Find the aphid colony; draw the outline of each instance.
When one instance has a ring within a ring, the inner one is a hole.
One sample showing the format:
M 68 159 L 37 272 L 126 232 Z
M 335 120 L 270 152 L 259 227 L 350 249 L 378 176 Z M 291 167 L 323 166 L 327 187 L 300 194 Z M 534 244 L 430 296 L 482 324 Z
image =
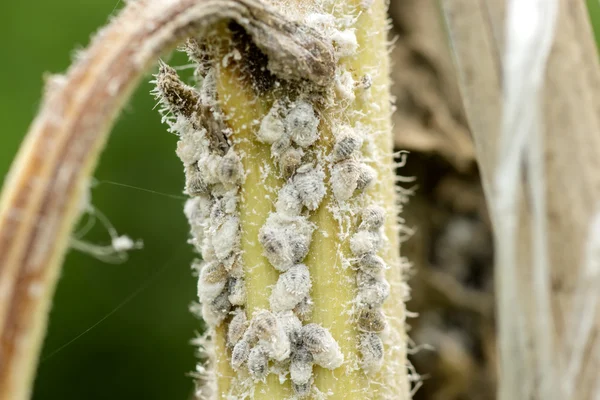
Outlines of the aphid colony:
M 366 373 L 373 373 L 380 369 L 383 362 L 383 343 L 379 335 L 387 328 L 386 318 L 380 307 L 390 294 L 390 285 L 385 279 L 384 272 L 387 264 L 376 254 L 383 244 L 383 230 L 385 210 L 378 206 L 368 206 L 363 209 L 361 215 L 361 222 L 356 233 L 350 238 L 350 247 L 353 254 L 356 258 L 356 273 L 357 295 L 355 302 L 355 316 L 358 328 L 361 332 L 359 340 L 359 348 L 361 355 L 361 366 Z
M 246 298 L 244 277 L 239 255 L 240 243 L 240 225 L 237 207 L 239 186 L 244 175 L 241 161 L 227 137 L 228 131 L 223 121 L 216 100 L 216 84 L 213 71 L 208 69 L 200 91 L 181 82 L 174 69 L 161 62 L 156 79 L 156 95 L 164 107 L 163 114 L 170 127 L 179 137 L 176 153 L 184 164 L 185 178 L 185 189 L 190 198 L 186 203 L 184 211 L 191 226 L 192 242 L 203 257 L 203 261 L 194 263 L 193 267 L 198 273 L 198 294 L 202 307 L 202 317 L 211 326 L 218 326 L 227 318 L 233 307 L 245 306 Z M 242 308 L 234 311 L 243 314 Z

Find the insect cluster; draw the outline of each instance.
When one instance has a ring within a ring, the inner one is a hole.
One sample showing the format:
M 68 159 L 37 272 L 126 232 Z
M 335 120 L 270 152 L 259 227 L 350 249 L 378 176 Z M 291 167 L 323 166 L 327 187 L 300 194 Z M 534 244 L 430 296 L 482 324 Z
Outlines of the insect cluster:
M 240 257 L 240 223 L 237 208 L 238 194 L 244 175 L 242 163 L 229 138 L 229 131 L 224 122 L 216 100 L 216 84 L 213 70 L 207 70 L 200 91 L 181 82 L 174 69 L 161 62 L 156 79 L 156 95 L 163 106 L 163 119 L 167 121 L 172 131 L 178 134 L 177 154 L 183 163 L 185 175 L 185 191 L 190 197 L 183 209 L 191 227 L 192 237 L 191 242 L 202 255 L 203 261 L 194 263 L 193 267 L 198 273 L 198 296 L 202 306 L 202 318 L 212 327 L 220 325 L 229 315 L 232 310 L 239 316 L 246 301 L 244 274 Z

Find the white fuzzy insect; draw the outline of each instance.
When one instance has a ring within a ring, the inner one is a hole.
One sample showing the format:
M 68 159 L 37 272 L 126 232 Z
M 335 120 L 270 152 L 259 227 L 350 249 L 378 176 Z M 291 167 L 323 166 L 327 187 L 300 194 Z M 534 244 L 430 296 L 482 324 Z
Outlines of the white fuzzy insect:
M 359 230 L 366 230 L 375 231 L 379 229 L 383 226 L 385 219 L 385 208 L 375 205 L 371 205 L 364 208 L 361 213 L 361 222 L 359 226 Z
M 367 284 L 359 285 L 357 297 L 357 303 L 364 304 L 372 306 L 381 306 L 385 300 L 389 297 L 390 291 L 390 286 L 388 282 L 384 280 L 373 280 Z
M 213 301 L 224 289 L 227 282 L 228 275 L 227 272 L 222 264 L 218 262 L 207 262 L 202 265 L 198 281 L 198 297 L 202 303 L 207 303 Z
M 313 303 L 309 296 L 306 296 L 293 310 L 296 316 L 297 315 L 300 320 L 305 322 L 311 319 L 312 315 Z
M 298 149 L 293 147 L 290 147 L 282 153 L 279 159 L 279 165 L 280 171 L 284 178 L 287 178 L 293 175 L 300 165 L 301 165 L 304 152 L 302 149 Z
M 237 185 L 240 183 L 243 176 L 243 166 L 239 157 L 236 152 L 234 152 L 233 148 L 230 148 L 225 156 L 221 158 L 217 169 L 216 174 L 220 182 L 226 185 Z
M 220 183 L 219 174 L 219 170 L 223 157 L 215 153 L 205 152 L 201 156 L 197 163 L 197 168 L 200 172 L 202 177 L 203 182 L 207 185 L 214 185 Z
M 338 57 L 345 57 L 352 56 L 356 54 L 358 48 L 358 44 L 356 35 L 354 29 L 347 29 L 342 31 L 338 30 L 333 31 L 331 38 L 334 44 L 335 52 Z
M 205 180 L 204 176 L 200 171 L 197 165 L 193 164 L 191 165 L 187 165 L 184 167 L 185 181 L 185 193 L 191 196 L 196 196 L 206 194 L 208 193 L 208 184 Z
M 278 141 L 283 137 L 285 130 L 283 119 L 281 113 L 280 107 L 276 102 L 268 113 L 262 120 L 259 128 L 256 134 L 258 140 L 263 143 L 272 144 Z
M 193 197 L 187 200 L 184 207 L 184 213 L 188 220 L 193 238 L 193 244 L 198 248 L 204 239 L 205 231 L 213 201 L 212 197 L 209 195 L 198 195 L 200 196 Z
M 367 189 L 372 186 L 375 181 L 377 177 L 377 173 L 374 168 L 364 164 L 361 164 L 359 176 L 357 183 L 357 190 L 362 191 Z
M 306 384 L 312 377 L 314 359 L 310 351 L 304 347 L 299 345 L 291 355 L 290 374 L 291 379 L 295 384 L 300 385 Z
M 334 369 L 340 367 L 344 360 L 344 357 L 337 343 L 328 330 L 314 323 L 309 323 L 311 324 L 304 325 L 301 331 L 301 344 L 313 355 L 314 363 L 328 369 Z
M 351 102 L 355 100 L 356 96 L 354 92 L 355 86 L 356 88 L 356 83 L 352 75 L 349 71 L 342 71 L 336 75 L 335 82 L 335 90 L 337 95 L 342 99 Z
M 370 332 L 379 333 L 384 331 L 387 326 L 386 318 L 384 313 L 379 307 L 375 306 L 361 306 L 357 312 L 357 325 L 359 330 L 366 332 Z
M 350 248 L 353 254 L 357 257 L 363 256 L 367 254 L 371 254 L 375 253 L 380 249 L 383 244 L 383 238 L 380 232 L 377 232 L 360 230 L 353 235 L 350 240 Z
M 238 370 L 246 361 L 250 352 L 250 345 L 249 341 L 242 339 L 236 343 L 232 351 L 231 361 L 231 365 L 234 370 Z
M 367 253 L 358 258 L 357 263 L 358 267 L 364 271 L 368 271 L 379 272 L 387 268 L 385 261 L 380 257 L 373 253 Z
M 374 333 L 362 333 L 359 337 L 359 351 L 361 355 L 361 367 L 365 373 L 370 374 L 374 373 L 380 370 L 380 369 L 383 364 L 384 354 L 384 346 L 380 337 Z
M 308 269 L 305 264 L 298 264 L 293 266 L 285 272 L 280 275 L 270 297 L 270 303 L 272 311 L 282 311 L 291 310 L 299 304 L 309 293 L 311 286 L 311 281 Z
M 202 304 L 202 316 L 204 320 L 209 326 L 214 327 L 218 326 L 224 321 L 228 314 L 231 308 L 231 304 L 228 299 L 227 291 L 224 291 L 211 301 Z
M 217 259 L 222 261 L 230 257 L 232 253 L 236 252 L 239 247 L 240 233 L 239 219 L 237 216 L 229 215 L 224 218 L 224 221 L 221 226 L 214 230 L 211 240 Z
M 307 147 L 313 144 L 318 138 L 318 132 L 319 118 L 316 116 L 312 105 L 304 100 L 300 100 L 294 103 L 285 118 L 284 123 L 286 132 L 297 145 L 301 147 Z
M 336 137 L 336 141 L 333 148 L 333 154 L 335 161 L 339 160 L 348 159 L 362 147 L 363 143 L 363 138 L 350 127 L 345 125 L 341 130 L 341 131 Z
M 273 266 L 280 271 L 285 271 L 293 265 L 302 261 L 307 254 L 314 226 L 310 223 L 306 217 L 290 217 L 279 214 L 271 214 L 259 232 L 259 241 L 263 247 L 265 255 Z
M 279 192 L 275 207 L 277 213 L 287 216 L 296 216 L 300 215 L 303 206 L 301 198 L 299 193 L 296 189 L 294 184 L 288 181 L 282 188 Z
M 247 363 L 248 369 L 250 373 L 254 380 L 264 380 L 268 372 L 268 354 L 266 349 L 264 349 L 260 344 L 253 347 L 250 352 L 248 356 Z
M 284 311 L 276 313 L 276 316 L 282 328 L 289 338 L 291 343 L 294 344 L 299 341 L 302 324 L 300 320 L 293 311 Z
M 292 387 L 294 394 L 296 397 L 296 399 L 305 399 L 309 397 L 311 392 L 312 386 L 314 380 L 311 378 L 308 383 L 301 384 L 297 384 L 293 382 L 292 383 Z
M 360 165 L 357 161 L 350 159 L 334 164 L 332 169 L 330 182 L 334 197 L 339 201 L 346 201 L 351 198 L 354 192 L 357 188 L 361 170 Z
M 246 302 L 246 291 L 245 280 L 242 278 L 238 278 L 230 277 L 228 284 L 228 290 L 229 296 L 228 298 L 231 304 L 235 306 L 243 306 Z
M 309 164 L 305 164 L 298 169 L 293 179 L 294 186 L 297 191 L 304 206 L 310 210 L 315 210 L 317 209 L 326 193 L 326 190 L 324 182 L 325 174 L 320 168 L 316 168 Z
M 269 357 L 279 361 L 285 360 L 289 357 L 291 349 L 291 344 L 287 334 L 275 315 L 269 311 L 262 310 L 255 313 L 252 318 L 249 330 L 249 337 L 253 336 L 257 337 L 262 346 L 267 350 Z
M 247 328 L 248 324 L 247 318 L 245 313 L 243 309 L 239 308 L 235 312 L 234 316 L 230 321 L 227 333 L 227 345 L 230 347 L 234 347 L 242 338 Z

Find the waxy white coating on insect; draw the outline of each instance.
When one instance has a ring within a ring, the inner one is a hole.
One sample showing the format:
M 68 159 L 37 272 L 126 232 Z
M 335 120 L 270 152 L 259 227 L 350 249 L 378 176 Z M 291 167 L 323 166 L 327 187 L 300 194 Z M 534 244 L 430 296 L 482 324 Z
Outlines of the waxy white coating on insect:
M 269 357 L 278 361 L 283 361 L 289 357 L 291 350 L 291 342 L 284 328 L 275 315 L 269 311 L 265 310 L 261 310 L 254 314 L 250 323 L 250 327 L 247 333 L 249 338 L 257 337 L 259 342 L 268 353 Z
M 293 310 L 296 316 L 297 315 L 300 320 L 305 322 L 311 319 L 312 317 L 313 303 L 309 296 L 306 296 Z
M 302 162 L 302 158 L 304 155 L 304 150 L 291 147 L 282 153 L 279 159 L 279 166 L 280 172 L 285 179 L 293 175 L 300 166 Z
M 350 159 L 334 164 L 332 169 L 330 182 L 333 194 L 336 199 L 341 202 L 349 200 L 352 196 L 357 188 L 361 170 L 360 165 L 357 161 Z
M 227 280 L 228 275 L 227 272 L 222 264 L 218 262 L 211 262 L 209 263 L 205 263 L 201 268 L 198 283 L 198 296 L 201 302 L 211 302 L 224 290 Z
M 283 119 L 281 115 L 281 108 L 276 102 L 261 121 L 259 128 L 256 133 L 257 140 L 263 143 L 272 144 L 278 141 L 284 136 L 285 130 Z
M 294 184 L 288 181 L 282 188 L 279 192 L 275 207 L 277 213 L 286 216 L 294 217 L 295 216 L 299 216 L 302 210 L 303 204 L 301 199 L 300 194 L 296 189 Z
M 335 88 L 336 94 L 342 99 L 351 102 L 355 100 L 356 96 L 354 92 L 356 87 L 356 83 L 352 75 L 349 71 L 343 71 L 336 76 L 335 81 Z
M 385 220 L 385 210 L 381 207 L 376 205 L 372 205 L 364 208 L 361 213 L 361 222 L 359 226 L 359 230 L 369 230 L 374 231 L 379 229 L 383 227 Z
M 239 250 L 240 233 L 239 218 L 235 216 L 228 215 L 225 219 L 221 226 L 214 230 L 212 234 L 212 243 L 217 259 L 221 261 L 225 260 L 233 253 Z
M 227 332 L 227 345 L 232 348 L 241 340 L 248 326 L 247 318 L 245 312 L 242 308 L 239 308 L 234 311 L 234 315 L 229 324 Z
M 290 136 L 292 141 L 301 147 L 307 147 L 313 144 L 318 138 L 318 132 L 319 118 L 316 116 L 312 105 L 304 100 L 300 100 L 292 105 L 284 120 L 285 131 Z
M 271 214 L 259 232 L 259 241 L 263 247 L 265 255 L 275 269 L 283 272 L 287 270 L 293 265 L 302 261 L 307 254 L 314 226 L 309 222 L 307 218 L 302 216 L 290 217 L 276 214 Z
M 361 166 L 360 171 L 357 183 L 357 190 L 362 191 L 368 189 L 373 183 L 377 177 L 377 172 L 371 167 L 362 163 Z
M 359 268 L 366 272 L 369 271 L 380 272 L 387 268 L 384 260 L 379 256 L 372 253 L 368 253 L 363 255 L 357 259 L 357 264 Z
M 248 369 L 250 373 L 254 380 L 263 380 L 266 376 L 268 372 L 268 354 L 266 349 L 264 349 L 260 344 L 253 347 L 250 352 L 248 356 L 247 363 Z
M 313 356 L 310 351 L 301 345 L 294 350 L 291 356 L 290 373 L 291 380 L 298 385 L 302 385 L 308 383 L 312 377 L 314 360 Z
M 270 297 L 270 304 L 273 311 L 284 311 L 294 309 L 309 293 L 311 286 L 311 281 L 308 269 L 304 264 L 299 264 L 293 266 L 288 270 L 280 275 Z
M 250 345 L 249 341 L 242 339 L 235 344 L 232 351 L 231 360 L 231 365 L 234 370 L 238 369 L 247 361 L 250 350 Z
M 385 315 L 379 306 L 369 306 L 365 305 L 358 308 L 357 313 L 357 321 L 358 329 L 362 331 L 379 333 L 384 331 L 387 325 L 386 319 Z
M 293 178 L 293 184 L 299 195 L 303 205 L 310 210 L 316 210 L 319 206 L 326 193 L 326 190 L 324 182 L 325 175 L 322 169 L 316 168 L 309 164 L 305 164 L 298 169 L 295 176 Z
M 297 399 L 304 399 L 309 397 L 311 392 L 312 386 L 314 380 L 312 377 L 307 383 L 301 384 L 297 384 L 294 382 L 292 382 L 292 387 L 294 394 L 295 395 Z
M 363 137 L 350 126 L 344 125 L 336 134 L 336 141 L 333 148 L 333 152 L 334 160 L 338 161 L 350 158 L 360 150 L 363 144 Z
M 359 287 L 357 295 L 357 302 L 373 306 L 381 306 L 385 300 L 389 297 L 390 291 L 390 286 L 388 282 L 384 280 L 369 280 L 369 282 L 361 285 L 359 283 Z
M 347 57 L 355 55 L 358 49 L 358 43 L 356 35 L 354 29 L 346 29 L 344 30 L 337 30 L 332 33 L 331 38 L 334 44 L 336 55 L 339 57 Z
M 246 302 L 246 296 L 247 298 L 246 292 L 245 279 L 241 278 L 230 277 L 228 282 L 229 300 L 232 305 L 237 306 L 243 306 Z
M 305 349 L 311 353 L 315 363 L 325 368 L 332 369 L 338 368 L 343 363 L 344 357 L 337 343 L 329 331 L 321 326 L 311 322 L 310 324 L 304 325 L 301 331 L 301 335 L 300 340 Z
M 284 331 L 287 334 L 290 341 L 293 344 L 297 343 L 300 337 L 300 332 L 302 327 L 302 323 L 296 314 L 292 311 L 283 311 L 277 313 L 276 316 Z
M 217 172 L 217 176 L 220 182 L 226 185 L 238 185 L 243 177 L 243 166 L 239 157 L 233 150 L 233 148 L 230 148 L 225 156 L 221 158 L 218 167 Z
M 363 256 L 367 254 L 371 254 L 375 253 L 380 249 L 383 244 L 383 240 L 382 236 L 380 232 L 366 231 L 362 230 L 357 232 L 351 237 L 350 242 L 350 248 L 353 254 L 358 257 Z
M 209 326 L 214 327 L 218 326 L 224 321 L 228 314 L 232 306 L 228 299 L 228 294 L 226 290 L 223 290 L 216 298 L 209 302 L 204 302 L 202 305 L 202 316 L 205 321 Z
M 372 374 L 380 370 L 383 364 L 384 356 L 384 348 L 382 340 L 377 334 L 371 333 L 362 333 L 359 337 L 359 351 L 361 355 L 361 360 L 360 364 L 362 369 L 368 374 Z

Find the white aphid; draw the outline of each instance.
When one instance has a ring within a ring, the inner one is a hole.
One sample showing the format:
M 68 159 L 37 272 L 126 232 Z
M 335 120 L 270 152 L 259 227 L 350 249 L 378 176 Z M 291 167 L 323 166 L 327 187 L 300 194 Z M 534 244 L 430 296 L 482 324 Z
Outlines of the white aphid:
M 331 38 L 334 44 L 335 52 L 338 57 L 345 57 L 352 56 L 356 54 L 358 48 L 358 44 L 356 35 L 354 29 L 346 29 L 341 31 L 337 30 L 333 31 Z
M 375 205 L 371 205 L 364 208 L 361 213 L 361 222 L 358 229 L 365 230 L 369 230 L 374 231 L 379 229 L 383 226 L 385 219 L 385 208 Z
M 301 344 L 312 354 L 315 363 L 325 368 L 332 369 L 338 368 L 343 363 L 344 357 L 337 343 L 328 330 L 314 323 L 309 323 L 311 324 L 304 325 L 301 331 Z
M 279 159 L 279 165 L 280 171 L 284 178 L 287 178 L 293 175 L 301 164 L 304 151 L 301 149 L 290 147 L 282 153 Z
M 311 281 L 308 269 L 305 264 L 298 264 L 293 266 L 285 272 L 280 275 L 270 297 L 270 304 L 273 311 L 280 311 L 291 310 L 299 304 L 309 293 L 311 286 Z
M 359 330 L 366 332 L 372 332 L 379 333 L 385 330 L 387 326 L 386 318 L 384 313 L 379 307 L 375 306 L 363 306 L 358 309 L 357 314 L 357 325 Z
M 360 269 L 367 271 L 379 272 L 387 268 L 384 260 L 380 257 L 375 254 L 371 253 L 366 253 L 358 259 L 357 263 Z
M 220 160 L 216 174 L 220 182 L 226 185 L 235 185 L 239 184 L 243 176 L 243 166 L 239 157 L 236 152 L 233 151 L 233 148 L 230 148 L 226 155 L 220 159 Z
M 250 345 L 249 341 L 242 339 L 235 344 L 233 350 L 232 349 L 231 365 L 234 370 L 240 369 L 238 368 L 245 363 L 248 358 L 250 351 Z
M 307 321 L 311 319 L 312 315 L 313 303 L 310 297 L 306 296 L 293 310 L 298 317 L 301 321 Z
M 230 321 L 227 333 L 227 345 L 230 347 L 234 347 L 240 340 L 243 336 L 247 328 L 248 324 L 246 315 L 243 309 L 237 309 L 234 316 Z
M 376 333 L 362 333 L 359 337 L 359 351 L 361 355 L 361 367 L 365 373 L 370 374 L 374 373 L 380 370 L 381 366 L 383 365 L 384 353 L 384 347 L 381 339 Z
M 314 227 L 304 216 L 290 217 L 278 214 L 271 214 L 259 232 L 259 241 L 263 247 L 265 255 L 273 266 L 280 271 L 285 271 L 293 265 L 302 261 L 308 252 L 308 248 Z
M 331 186 L 334 197 L 339 201 L 345 201 L 351 198 L 354 192 L 357 188 L 361 170 L 360 165 L 357 161 L 350 159 L 338 163 L 333 166 L 331 174 Z
M 228 299 L 227 291 L 223 291 L 223 292 L 210 302 L 206 302 L 202 304 L 202 316 L 205 322 L 210 326 L 215 327 L 220 325 L 224 320 L 227 316 L 231 308 L 231 304 Z
M 297 216 L 301 213 L 303 205 L 300 196 L 293 183 L 287 182 L 282 188 L 279 192 L 275 207 L 277 213 L 288 216 Z
M 359 289 L 366 286 L 373 285 L 377 282 L 384 281 L 385 279 L 384 275 L 383 270 L 366 269 L 367 270 L 359 269 L 356 274 L 356 284 Z
M 363 138 L 358 134 L 350 127 L 346 126 L 336 138 L 336 142 L 333 148 L 333 153 L 335 160 L 341 160 L 346 159 L 350 157 L 362 147 L 363 143 Z
M 188 220 L 194 240 L 194 244 L 200 244 L 204 239 L 205 225 L 210 215 L 210 211 L 213 203 L 213 201 L 210 195 L 200 195 L 188 199 L 185 204 L 184 209 L 184 213 Z
M 255 337 L 259 339 L 259 342 L 267 352 L 270 358 L 279 361 L 283 361 L 289 357 L 291 350 L 291 342 L 284 328 L 275 315 L 269 311 L 262 310 L 255 313 L 252 318 L 247 336 L 251 338 Z
M 301 385 L 309 382 L 312 377 L 312 372 L 314 360 L 311 352 L 302 346 L 298 346 L 292 354 L 291 356 L 290 371 L 290 376 L 292 381 L 296 384 Z
M 362 256 L 366 254 L 375 253 L 380 249 L 383 244 L 383 240 L 382 236 L 380 232 L 368 231 L 360 230 L 353 235 L 350 240 L 350 248 L 353 254 L 357 257 Z
M 310 210 L 314 210 L 318 208 L 326 192 L 324 181 L 325 175 L 323 171 L 319 168 L 315 168 L 309 164 L 305 164 L 297 170 L 296 174 L 293 178 L 293 182 L 294 186 L 297 191 L 304 206 Z
M 219 168 L 223 157 L 217 154 L 208 152 L 203 154 L 200 158 L 197 163 L 197 169 L 201 172 L 202 176 L 203 182 L 208 185 L 214 185 L 220 183 L 219 174 Z
M 279 158 L 291 147 L 292 143 L 290 135 L 286 131 L 286 133 L 271 145 L 271 157 L 275 158 Z
M 312 105 L 304 100 L 300 100 L 294 103 L 285 118 L 284 123 L 286 133 L 289 134 L 292 140 L 301 147 L 307 147 L 313 144 L 318 138 L 318 132 L 319 118 L 316 116 Z
M 185 181 L 185 193 L 191 196 L 195 196 L 202 195 L 208 193 L 208 185 L 199 169 L 197 165 L 193 164 L 191 165 L 187 165 L 184 167 Z
M 282 328 L 292 343 L 297 343 L 300 337 L 300 332 L 302 327 L 302 323 L 293 311 L 284 311 L 276 313 L 276 316 Z
M 208 262 L 203 264 L 202 268 L 200 269 L 200 273 L 198 281 L 198 296 L 201 302 L 205 303 L 213 301 L 224 289 L 227 282 L 228 275 L 227 272 L 222 264 L 218 262 Z
M 311 392 L 312 386 L 314 380 L 311 378 L 308 383 L 301 384 L 297 384 L 293 382 L 292 383 L 292 388 L 296 399 L 305 399 L 309 397 Z
M 357 183 L 357 190 L 362 191 L 370 187 L 375 181 L 377 177 L 377 173 L 374 168 L 364 164 L 361 164 L 360 172 L 359 177 Z
M 180 139 L 177 144 L 176 153 L 184 165 L 191 165 L 196 163 L 200 158 L 202 153 L 207 152 L 210 146 L 210 141 L 207 137 L 205 128 L 200 130 L 193 130 L 181 134 Z M 191 127 L 189 120 L 182 116 L 178 117 L 178 122 L 182 125 Z
M 371 88 L 373 84 L 373 78 L 370 74 L 366 74 L 362 76 L 360 80 L 356 82 L 356 87 L 361 89 L 363 90 L 367 90 Z
M 263 380 L 266 376 L 268 372 L 268 355 L 266 350 L 260 345 L 255 345 L 251 350 L 248 356 L 247 365 L 250 373 L 252 377 L 256 380 Z
M 216 229 L 213 234 L 211 240 L 217 259 L 222 260 L 226 259 L 239 248 L 240 234 L 239 220 L 237 216 L 228 215 L 224 220 L 221 226 Z
M 358 290 L 357 299 L 358 303 L 365 304 L 373 306 L 381 306 L 385 300 L 389 297 L 390 291 L 390 286 L 388 282 L 384 280 L 374 280 L 366 284 L 361 285 Z
M 279 105 L 276 103 L 262 120 L 259 128 L 256 134 L 258 140 L 263 143 L 272 144 L 278 141 L 284 135 L 285 129 L 284 124 Z
M 243 306 L 246 302 L 246 291 L 245 280 L 242 278 L 236 278 L 230 277 L 228 282 L 229 300 L 232 305 Z

